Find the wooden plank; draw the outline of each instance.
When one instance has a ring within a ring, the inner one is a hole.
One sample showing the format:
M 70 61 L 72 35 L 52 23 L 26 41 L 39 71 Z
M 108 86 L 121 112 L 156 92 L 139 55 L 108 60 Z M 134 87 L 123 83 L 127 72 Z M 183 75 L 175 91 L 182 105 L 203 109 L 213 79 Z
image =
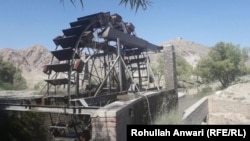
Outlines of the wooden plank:
M 139 63 L 142 62 L 146 62 L 146 58 L 144 57 L 145 58 L 132 59 L 128 60 L 130 59 L 125 60 L 125 62 L 127 62 L 129 64 Z
M 65 36 L 60 36 L 54 39 L 53 40 L 56 45 L 59 45 L 63 48 L 70 48 L 68 47 L 73 48 L 74 48 L 78 39 L 78 36 L 72 35 L 74 36 L 69 36 L 63 37 Z
M 28 105 L 10 104 L 2 104 L 1 102 L 0 107 L 1 110 L 14 111 L 32 112 L 36 112 L 53 113 L 59 113 L 68 114 L 85 115 L 91 115 L 91 116 L 96 112 L 97 108 L 93 107 L 95 108 L 87 107 L 89 108 L 83 107 L 71 107 L 55 106 L 49 105 L 51 106 L 34 105 Z
M 80 26 L 76 26 L 66 29 L 62 30 L 65 36 L 70 36 L 74 35 L 79 36 L 82 32 L 84 30 L 83 26 L 79 25 Z
M 45 81 L 53 85 L 61 85 L 68 84 L 69 80 L 66 78 L 63 78 L 59 79 L 46 79 Z M 71 81 L 71 84 L 73 84 L 75 83 Z
M 51 51 L 52 54 L 60 61 L 67 60 L 71 60 L 73 58 L 74 52 L 71 48 L 66 48 L 68 49 L 59 50 Z M 81 57 L 77 54 L 74 55 L 75 59 L 79 59 Z
M 124 55 L 126 56 L 130 56 L 141 55 L 143 51 L 144 52 L 146 50 L 140 49 L 133 49 L 129 50 L 131 49 L 127 50 L 129 49 L 125 50 Z
M 46 69 L 55 71 L 56 72 L 62 72 L 69 71 L 70 65 L 67 63 L 62 63 L 60 64 L 54 64 L 46 65 L 47 68 Z

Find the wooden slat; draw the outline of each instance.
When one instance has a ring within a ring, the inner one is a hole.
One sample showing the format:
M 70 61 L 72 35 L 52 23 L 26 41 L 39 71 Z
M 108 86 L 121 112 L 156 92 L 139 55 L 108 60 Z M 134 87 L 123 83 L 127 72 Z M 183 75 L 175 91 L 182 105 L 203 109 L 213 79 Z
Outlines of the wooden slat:
M 78 36 L 74 35 L 71 36 L 69 36 L 63 37 L 65 36 L 60 36 L 54 39 L 53 40 L 56 45 L 59 45 L 63 48 L 70 48 L 68 47 L 73 48 L 76 46 L 77 39 L 78 41 Z
M 135 59 L 125 60 L 125 62 L 129 63 L 127 64 L 132 64 L 136 63 L 145 62 L 146 60 L 146 58 L 137 58 L 139 59 Z
M 46 79 L 45 81 L 53 85 L 61 85 L 68 84 L 69 80 L 67 78 L 64 78 L 60 79 Z M 71 81 L 71 84 L 73 84 L 75 83 Z
M 127 56 L 141 55 L 143 51 L 144 52 L 146 50 L 140 49 L 133 49 L 131 50 L 125 50 L 124 55 Z
M 88 27 L 87 26 L 92 22 L 88 19 L 84 19 L 86 20 L 81 20 L 73 22 L 70 23 L 70 25 L 71 27 L 82 26 L 84 29 Z
M 139 67 L 141 68 L 136 67 L 132 67 L 131 70 L 134 71 L 138 71 L 139 69 L 142 70 L 146 70 L 148 68 L 146 67 Z
M 78 36 L 82 33 L 84 29 L 83 26 L 79 25 L 81 26 L 70 27 L 72 28 L 62 30 L 65 36 L 70 36 L 74 35 Z
M 67 63 L 62 63 L 64 64 L 54 64 L 46 65 L 46 66 L 48 70 L 52 70 L 56 72 L 64 72 L 69 71 L 70 67 L 71 66 Z
M 100 13 L 97 13 L 89 15 L 82 17 L 77 18 L 77 20 L 82 20 L 87 19 L 98 18 L 98 16 L 100 16 L 104 14 L 103 12 L 98 12 Z
M 71 60 L 73 56 L 74 51 L 70 48 L 66 48 L 68 49 L 59 50 L 51 51 L 52 54 L 60 61 L 67 60 Z M 75 59 L 79 59 L 80 58 L 78 54 L 75 54 Z

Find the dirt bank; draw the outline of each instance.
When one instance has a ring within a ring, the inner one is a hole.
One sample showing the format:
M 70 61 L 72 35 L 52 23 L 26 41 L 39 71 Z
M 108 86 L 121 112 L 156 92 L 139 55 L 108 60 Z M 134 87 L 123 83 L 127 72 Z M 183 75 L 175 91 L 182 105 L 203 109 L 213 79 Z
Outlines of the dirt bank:
M 217 92 L 209 97 L 209 114 L 208 116 L 209 120 L 208 124 L 250 124 L 250 81 L 246 82 L 235 84 L 223 90 Z

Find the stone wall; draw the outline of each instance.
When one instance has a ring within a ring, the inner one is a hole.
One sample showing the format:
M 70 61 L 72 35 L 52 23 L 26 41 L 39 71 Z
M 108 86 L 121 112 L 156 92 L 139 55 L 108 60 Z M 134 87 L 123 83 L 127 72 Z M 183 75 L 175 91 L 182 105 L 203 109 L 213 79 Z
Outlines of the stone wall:
M 128 124 L 150 124 L 159 114 L 163 113 L 176 106 L 178 98 L 176 92 L 173 90 L 166 92 L 148 92 L 143 94 L 132 100 L 126 101 L 118 101 L 111 104 L 98 110 L 92 119 L 92 140 L 97 141 L 127 141 L 127 128 L 126 130 Z
M 176 64 L 175 47 L 172 45 L 168 46 L 164 46 L 164 52 L 163 50 L 164 54 L 165 68 L 166 72 L 165 70 L 165 80 L 166 86 L 165 86 L 167 90 L 170 90 L 177 89 L 177 83 L 176 68 Z

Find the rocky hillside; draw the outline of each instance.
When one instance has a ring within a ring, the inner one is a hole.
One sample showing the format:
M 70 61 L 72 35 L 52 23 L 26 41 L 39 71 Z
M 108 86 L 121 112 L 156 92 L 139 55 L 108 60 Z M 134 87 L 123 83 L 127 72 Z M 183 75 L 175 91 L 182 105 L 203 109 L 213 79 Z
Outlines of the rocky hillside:
M 197 63 L 200 58 L 206 55 L 207 55 L 210 50 L 211 49 L 207 46 L 191 41 L 185 40 L 181 38 L 177 38 L 166 42 L 164 42 L 160 45 L 165 46 L 173 45 L 174 46 L 177 53 L 185 58 L 189 64 L 190 63 L 192 66 L 196 66 Z
M 49 50 L 48 50 L 44 47 L 39 45 L 35 45 L 35 46 L 28 47 L 21 50 L 15 50 L 6 48 L 0 50 L 0 56 L 1 56 L 4 58 L 2 59 L 11 63 L 18 68 L 22 70 L 23 75 L 26 79 L 28 84 L 31 88 L 36 84 L 46 78 L 46 76 L 47 75 L 43 74 L 42 69 L 43 65 L 48 64 L 49 64 L 51 58 L 51 54 Z

